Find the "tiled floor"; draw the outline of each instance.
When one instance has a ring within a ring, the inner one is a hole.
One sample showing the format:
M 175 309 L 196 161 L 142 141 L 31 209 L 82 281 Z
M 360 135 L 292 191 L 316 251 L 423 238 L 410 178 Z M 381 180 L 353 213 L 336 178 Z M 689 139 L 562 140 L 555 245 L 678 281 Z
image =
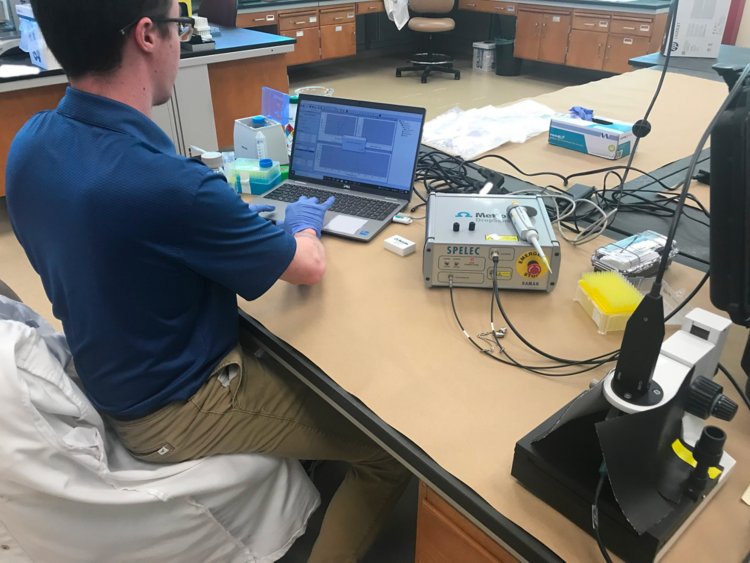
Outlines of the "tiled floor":
M 407 64 L 406 56 L 377 56 L 366 52 L 364 56 L 293 68 L 289 73 L 291 91 L 303 86 L 320 85 L 333 88 L 335 96 L 426 107 L 428 120 L 456 106 L 466 109 L 481 107 L 487 105 L 500 105 L 554 91 L 566 86 L 585 83 L 606 76 L 601 73 L 538 63 L 525 63 L 520 76 L 509 77 L 471 70 L 471 60 L 459 58 L 455 65 L 462 72 L 460 80 L 454 80 L 451 75 L 439 74 L 430 76 L 426 84 L 421 84 L 418 73 L 404 74 L 399 79 L 395 75 L 395 68 Z
M 418 74 L 395 77 L 395 68 L 406 63 L 405 57 L 379 56 L 368 53 L 364 56 L 297 68 L 290 71 L 290 85 L 292 90 L 302 86 L 321 85 L 335 89 L 335 96 L 359 99 L 375 100 L 399 104 L 426 107 L 428 120 L 456 106 L 466 109 L 488 105 L 499 105 L 557 90 L 566 86 L 583 83 L 600 78 L 601 74 L 539 64 L 526 64 L 520 77 L 503 77 L 492 74 L 472 71 L 470 60 L 460 60 L 455 64 L 462 72 L 461 80 L 455 80 L 449 75 L 431 77 L 427 84 L 421 84 Z M 16 291 L 24 301 L 59 328 L 60 324 L 54 318 L 40 282 L 26 259 L 11 230 L 5 209 L 5 199 L 0 197 L 0 277 Z M 416 514 L 416 482 L 413 482 L 402 499 L 388 525 L 365 560 L 370 563 L 405 563 L 414 559 L 414 537 Z M 297 542 L 283 560 L 288 563 L 305 561 L 319 525 L 323 509 L 314 514 L 308 533 Z M 342 474 L 341 467 L 334 464 L 323 464 L 317 474 L 316 480 L 326 503 Z

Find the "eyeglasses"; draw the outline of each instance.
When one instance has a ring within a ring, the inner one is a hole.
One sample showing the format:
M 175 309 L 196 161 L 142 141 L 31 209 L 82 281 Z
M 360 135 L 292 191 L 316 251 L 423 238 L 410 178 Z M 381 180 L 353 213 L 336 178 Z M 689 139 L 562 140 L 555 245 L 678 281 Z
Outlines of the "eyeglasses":
M 143 17 L 148 17 L 153 22 L 158 24 L 165 23 L 176 23 L 180 41 L 184 42 L 189 41 L 193 33 L 195 22 L 194 18 L 188 17 L 164 18 L 159 17 L 141 16 L 129 24 L 119 30 L 124 37 Z

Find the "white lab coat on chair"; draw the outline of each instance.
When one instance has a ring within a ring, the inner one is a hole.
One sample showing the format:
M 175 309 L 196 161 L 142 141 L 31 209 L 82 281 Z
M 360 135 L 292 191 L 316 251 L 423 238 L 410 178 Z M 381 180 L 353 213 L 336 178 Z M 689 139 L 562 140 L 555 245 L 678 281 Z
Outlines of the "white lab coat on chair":
M 10 549 L 0 555 L 19 561 L 25 557 L 37 562 L 72 563 L 111 561 L 207 562 L 276 561 L 304 531 L 310 513 L 319 505 L 319 495 L 297 461 L 259 455 L 237 454 L 167 465 L 147 464 L 132 457 L 105 425 L 73 378 L 71 355 L 64 338 L 26 306 L 0 296 L 0 531 L 0 537 L 11 536 Z
M 385 11 L 389 20 L 393 21 L 400 31 L 408 22 L 410 18 L 408 8 L 408 0 L 384 0 Z

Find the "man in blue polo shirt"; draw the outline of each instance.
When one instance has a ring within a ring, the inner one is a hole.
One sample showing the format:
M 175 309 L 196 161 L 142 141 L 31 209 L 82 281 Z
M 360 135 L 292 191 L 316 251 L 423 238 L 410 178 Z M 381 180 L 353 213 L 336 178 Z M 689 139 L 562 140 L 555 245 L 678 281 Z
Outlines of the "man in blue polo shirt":
M 222 453 L 255 452 L 309 459 L 335 459 L 351 462 L 349 473 L 332 500 L 310 561 L 355 561 L 364 553 L 408 480 L 407 471 L 305 387 L 261 357 L 239 346 L 236 294 L 248 300 L 259 298 L 279 279 L 295 284 L 317 284 L 325 272 L 326 256 L 319 237 L 324 215 L 332 203 L 303 199 L 287 208 L 284 226 L 272 225 L 228 187 L 225 179 L 198 162 L 179 156 L 165 133 L 150 119 L 152 107 L 168 101 L 177 73 L 181 38 L 190 37 L 190 19 L 180 18 L 176 0 L 32 0 L 32 5 L 45 39 L 70 79 L 70 86 L 56 110 L 37 114 L 20 130 L 11 147 L 7 169 L 7 201 L 12 227 L 42 281 L 56 317 L 61 318 L 83 385 L 92 402 L 112 423 L 132 454 L 152 462 L 172 462 Z

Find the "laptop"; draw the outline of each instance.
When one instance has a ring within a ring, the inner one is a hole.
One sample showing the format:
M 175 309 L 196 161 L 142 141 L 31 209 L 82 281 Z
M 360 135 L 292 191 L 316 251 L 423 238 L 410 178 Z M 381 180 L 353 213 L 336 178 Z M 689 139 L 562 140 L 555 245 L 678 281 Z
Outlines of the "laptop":
M 324 218 L 323 232 L 360 241 L 369 241 L 390 223 L 394 215 L 403 209 L 410 201 L 426 110 L 421 108 L 301 94 L 299 98 L 289 170 L 289 179 L 267 193 L 253 199 L 253 203 L 274 205 L 276 210 L 261 214 L 276 223 L 284 220 L 286 206 L 303 195 L 325 201 L 332 194 L 336 199 Z

